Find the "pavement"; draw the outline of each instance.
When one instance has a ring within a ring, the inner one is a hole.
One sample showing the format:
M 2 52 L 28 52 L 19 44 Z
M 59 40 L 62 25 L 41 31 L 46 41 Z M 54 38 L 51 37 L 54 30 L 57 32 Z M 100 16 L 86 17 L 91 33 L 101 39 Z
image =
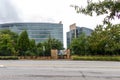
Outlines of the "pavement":
M 104 61 L 81 61 L 63 60 L 49 60 L 51 61 L 45 60 L 0 60 L 0 80 L 120 80 L 120 62 Z

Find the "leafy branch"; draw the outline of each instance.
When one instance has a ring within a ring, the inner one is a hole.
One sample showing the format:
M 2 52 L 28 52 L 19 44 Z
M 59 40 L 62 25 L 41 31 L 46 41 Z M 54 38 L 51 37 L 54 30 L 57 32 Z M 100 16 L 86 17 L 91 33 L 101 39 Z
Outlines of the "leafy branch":
M 87 2 L 88 4 L 85 8 L 77 6 L 78 5 L 71 5 L 71 7 L 74 7 L 77 13 L 82 13 L 86 15 L 93 16 L 93 15 L 95 12 L 97 16 L 105 14 L 108 14 L 104 19 L 103 23 L 104 21 L 104 25 L 105 24 L 109 22 L 110 22 L 110 20 L 114 19 L 116 16 L 119 20 L 120 18 L 120 2 L 111 0 L 107 0 L 96 2 L 92 2 L 92 0 L 90 2 L 90 0 Z

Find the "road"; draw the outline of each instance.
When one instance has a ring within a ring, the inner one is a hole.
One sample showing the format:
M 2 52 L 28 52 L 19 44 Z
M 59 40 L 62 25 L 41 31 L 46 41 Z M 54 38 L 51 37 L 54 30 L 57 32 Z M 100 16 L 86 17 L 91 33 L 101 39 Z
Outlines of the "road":
M 59 60 L 50 60 L 52 61 L 44 60 L 1 60 L 0 63 L 0 80 L 120 80 L 120 62 L 116 62 L 98 61 L 81 61 Z

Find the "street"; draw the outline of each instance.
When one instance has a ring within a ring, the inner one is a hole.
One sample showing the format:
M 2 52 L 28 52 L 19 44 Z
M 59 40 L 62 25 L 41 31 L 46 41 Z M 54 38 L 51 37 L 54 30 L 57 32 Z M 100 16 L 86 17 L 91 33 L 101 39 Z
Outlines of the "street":
M 0 76 L 1 80 L 120 80 L 120 62 L 102 61 L 81 61 L 63 60 L 49 60 L 51 61 L 45 60 L 0 60 Z

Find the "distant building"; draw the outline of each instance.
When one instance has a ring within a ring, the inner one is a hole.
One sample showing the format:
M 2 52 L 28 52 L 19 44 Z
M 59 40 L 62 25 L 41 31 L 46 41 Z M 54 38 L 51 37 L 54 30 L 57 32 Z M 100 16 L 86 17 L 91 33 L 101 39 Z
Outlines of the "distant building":
M 90 36 L 93 31 L 94 30 L 84 27 L 80 27 L 76 26 L 75 22 L 74 24 L 70 25 L 70 30 L 71 31 L 67 32 L 67 47 L 69 47 L 71 42 L 73 38 L 77 38 L 79 36 L 83 33 L 87 34 L 86 35 L 86 36 Z
M 0 30 L 3 29 L 9 29 L 19 34 L 24 30 L 26 30 L 28 33 L 28 35 L 30 39 L 34 39 L 36 42 L 36 43 L 45 41 L 46 40 L 50 37 L 53 38 L 57 39 L 63 43 L 63 25 L 60 21 L 60 23 L 8 23 L 0 24 Z

